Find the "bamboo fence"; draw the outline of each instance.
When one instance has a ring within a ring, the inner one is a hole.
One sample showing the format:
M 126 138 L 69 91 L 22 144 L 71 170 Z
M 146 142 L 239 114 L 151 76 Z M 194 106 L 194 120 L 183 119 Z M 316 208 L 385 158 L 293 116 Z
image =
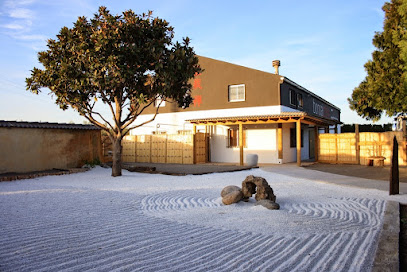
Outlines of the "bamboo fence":
M 183 134 L 176 134 L 172 135 L 168 134 L 156 135 L 147 135 L 125 136 L 122 142 L 122 162 L 136 162 L 159 163 L 172 163 L 185 164 L 204 163 L 208 161 L 208 145 L 207 134 L 203 133 L 198 133 L 194 135 L 192 134 L 181 135 Z
M 363 132 L 361 133 L 324 134 L 319 134 L 318 161 L 322 162 L 331 163 L 356 164 L 367 165 L 371 162 L 372 158 L 380 158 L 384 159 L 384 165 L 390 165 L 391 162 L 393 137 L 395 136 L 399 144 L 399 165 L 407 166 L 406 147 L 406 142 L 403 135 L 403 132 L 384 132 L 380 133 L 374 132 Z

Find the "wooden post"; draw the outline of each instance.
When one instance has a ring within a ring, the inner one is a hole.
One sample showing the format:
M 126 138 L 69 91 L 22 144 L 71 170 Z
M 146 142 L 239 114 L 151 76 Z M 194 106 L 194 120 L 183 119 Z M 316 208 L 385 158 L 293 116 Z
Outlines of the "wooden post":
M 359 132 L 359 124 L 355 124 L 355 142 L 356 158 L 356 164 L 360 165 L 360 148 L 359 141 L 360 143 Z
M 319 149 L 319 131 L 318 126 L 315 125 L 314 130 L 315 138 L 314 145 L 315 143 L 314 154 L 316 163 L 318 161 Z
M 278 133 L 278 159 L 281 160 L 283 159 L 283 136 L 282 125 L 280 122 L 278 125 L 277 135 Z
M 193 164 L 194 164 L 198 163 L 195 161 L 197 161 L 196 156 L 197 150 L 196 152 L 197 146 L 197 142 L 196 144 L 197 140 L 195 132 L 192 136 L 193 140 Z
M 196 124 L 193 124 L 193 134 L 196 134 Z
M 152 163 L 152 147 L 153 135 L 150 135 L 149 150 L 149 163 Z
M 338 147 L 339 135 L 336 133 L 334 134 L 335 138 L 335 163 L 338 163 Z
M 241 123 L 239 123 L 239 140 L 240 156 L 240 165 L 244 165 L 244 159 L 243 161 L 244 156 L 243 145 L 243 124 Z
M 389 193 L 390 195 L 399 194 L 399 174 L 398 155 L 398 145 L 397 141 L 396 136 L 394 136 L 393 141 L 393 151 L 391 164 L 390 181 L 390 186 Z
M 165 147 L 164 158 L 164 162 L 167 163 L 167 159 L 168 145 L 168 135 L 165 135 Z
M 296 122 L 296 137 L 297 155 L 297 166 L 301 166 L 301 122 L 302 121 L 298 120 Z

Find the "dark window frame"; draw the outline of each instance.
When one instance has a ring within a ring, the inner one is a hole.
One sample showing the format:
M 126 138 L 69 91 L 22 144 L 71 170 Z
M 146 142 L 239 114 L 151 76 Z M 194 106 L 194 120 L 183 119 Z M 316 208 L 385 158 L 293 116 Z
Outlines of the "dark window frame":
M 301 93 L 297 93 L 297 104 L 299 108 L 303 108 L 304 107 L 304 103 L 303 96 Z
M 237 128 L 230 128 L 228 129 L 227 142 L 227 148 L 234 148 L 239 147 L 239 129 Z M 243 129 L 243 147 L 247 148 L 247 140 L 246 142 L 247 136 L 246 129 Z
M 296 92 L 294 90 L 290 89 L 289 92 L 289 101 L 290 105 L 295 106 L 297 106 L 297 99 Z
M 296 145 L 296 128 L 290 128 L 290 148 L 294 148 L 298 147 Z M 305 130 L 301 129 L 301 147 L 304 147 L 304 131 Z

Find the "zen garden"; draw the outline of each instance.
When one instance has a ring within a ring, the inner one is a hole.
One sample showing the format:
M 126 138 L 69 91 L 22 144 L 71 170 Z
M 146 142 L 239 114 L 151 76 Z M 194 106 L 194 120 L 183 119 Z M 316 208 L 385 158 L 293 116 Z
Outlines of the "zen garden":
M 345 114 L 336 104 L 335 96 L 327 94 L 326 98 L 304 87 L 312 84 L 301 78 L 296 82 L 281 73 L 280 69 L 294 69 L 288 57 L 270 61 L 273 72 L 242 66 L 252 62 L 243 61 L 234 63 L 199 55 L 206 48 L 222 46 L 177 36 L 173 25 L 159 17 L 176 12 L 169 6 L 157 13 L 148 10 L 140 14 L 128 8 L 117 14 L 102 5 L 91 16 L 75 17 L 77 21 L 47 35 L 46 46 L 36 50 L 38 64 L 26 71 L 25 88 L 29 98 L 36 99 L 46 92 L 63 114 L 74 113 L 84 119 L 84 123 L 0 120 L 0 271 L 407 271 L 407 0 L 392 0 L 381 4 L 382 30 L 377 29 L 373 37 L 374 52 L 364 66 L 365 73 L 346 100 L 346 105 L 353 113 L 369 122 L 391 117 L 395 124 L 344 124 Z M 6 1 L 4 7 L 13 11 L 6 16 L 31 24 L 28 6 L 42 4 L 37 1 Z M 22 29 L 14 21 L 3 26 L 18 33 Z M 197 19 L 184 24 L 199 24 Z M 94 5 L 85 0 L 88 9 Z M 289 51 L 297 59 L 296 51 Z M 214 27 L 213 35 L 219 35 Z

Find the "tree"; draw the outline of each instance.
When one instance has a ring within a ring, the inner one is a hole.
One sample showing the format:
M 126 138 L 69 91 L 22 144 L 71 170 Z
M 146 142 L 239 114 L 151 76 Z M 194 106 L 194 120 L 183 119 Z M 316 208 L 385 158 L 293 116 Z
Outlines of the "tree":
M 55 39 L 49 39 L 47 43 L 48 50 L 38 53 L 38 58 L 44 69 L 32 68 L 31 77 L 26 79 L 27 89 L 37 95 L 43 87 L 47 87 L 56 98 L 56 104 L 64 110 L 70 107 L 77 111 L 90 122 L 108 133 L 113 145 L 113 157 L 112 176 L 121 176 L 121 142 L 123 138 L 130 130 L 143 125 L 154 120 L 163 101 L 177 103 L 179 107 L 187 108 L 192 101 L 190 79 L 202 71 L 198 63 L 198 59 L 189 43 L 189 38 L 184 38 L 182 43 L 173 43 L 173 28 L 164 20 L 152 17 L 152 13 L 137 15 L 131 10 L 125 11 L 121 15 L 113 16 L 105 7 L 101 7 L 90 21 L 80 16 L 72 28 L 63 27 Z M 157 105 L 154 118 L 135 127 L 130 126 L 146 108 Z M 108 106 L 113 118 L 111 122 L 94 107 L 99 100 Z
M 365 68 L 367 75 L 365 79 L 353 91 L 352 96 L 348 100 L 351 109 L 356 111 L 359 115 L 368 120 L 376 121 L 380 119 L 383 113 L 390 117 L 396 115 L 407 113 L 407 10 L 407 0 L 392 0 L 390 3 L 386 2 L 382 8 L 385 13 L 384 27 L 383 32 L 376 32 L 373 40 L 373 44 L 377 49 L 372 54 L 372 59 L 365 64 Z

